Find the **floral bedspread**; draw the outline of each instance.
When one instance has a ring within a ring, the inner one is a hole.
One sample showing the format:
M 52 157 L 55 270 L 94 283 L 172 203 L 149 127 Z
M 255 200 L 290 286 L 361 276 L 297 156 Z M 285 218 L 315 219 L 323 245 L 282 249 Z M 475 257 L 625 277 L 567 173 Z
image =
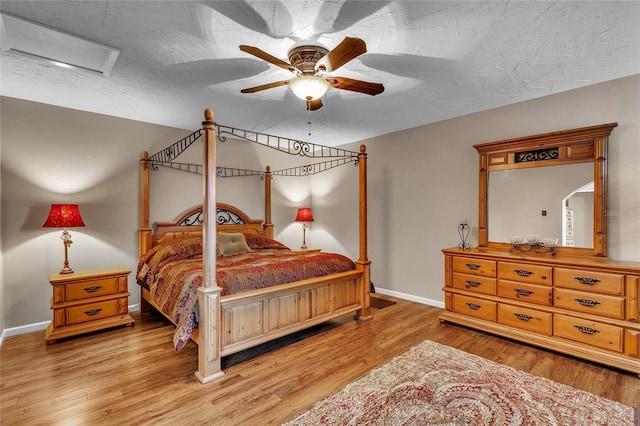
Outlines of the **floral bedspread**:
M 177 325 L 174 340 L 175 349 L 179 350 L 187 343 L 198 324 L 198 287 L 203 286 L 203 277 L 202 240 L 198 238 L 186 238 L 175 240 L 155 247 L 140 258 L 136 277 L 138 284 L 148 289 L 155 302 Z M 259 243 L 247 238 L 251 251 L 238 253 L 228 256 L 217 256 L 216 271 L 217 285 L 222 288 L 222 295 L 228 295 L 250 290 L 268 287 L 355 269 L 355 264 L 347 257 L 333 253 L 291 251 L 274 240 L 263 239 Z

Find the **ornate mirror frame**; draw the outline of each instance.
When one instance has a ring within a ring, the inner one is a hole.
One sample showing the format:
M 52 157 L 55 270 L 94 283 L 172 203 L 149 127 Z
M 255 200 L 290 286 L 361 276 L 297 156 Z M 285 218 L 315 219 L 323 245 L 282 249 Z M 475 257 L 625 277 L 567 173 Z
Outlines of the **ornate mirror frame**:
M 607 218 L 606 214 L 607 204 L 607 151 L 608 137 L 618 123 L 610 123 L 601 125 L 549 133 L 482 144 L 474 145 L 479 154 L 479 205 L 478 246 L 507 250 L 512 247 L 508 242 L 488 242 L 488 218 L 489 172 L 495 171 L 580 163 L 593 162 L 594 170 L 594 217 L 593 248 L 557 247 L 555 251 L 558 254 L 607 257 Z

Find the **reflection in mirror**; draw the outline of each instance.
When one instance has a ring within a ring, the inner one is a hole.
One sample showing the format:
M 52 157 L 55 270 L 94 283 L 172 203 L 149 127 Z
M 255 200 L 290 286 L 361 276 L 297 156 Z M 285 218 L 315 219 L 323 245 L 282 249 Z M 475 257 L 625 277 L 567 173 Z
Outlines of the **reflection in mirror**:
M 584 188 L 593 187 L 593 162 L 541 167 L 495 171 L 489 172 L 488 211 L 489 242 L 509 242 L 511 236 L 521 236 L 526 240 L 527 235 L 536 235 L 539 239 L 550 238 L 559 238 L 559 245 L 588 248 L 593 248 L 593 189 L 587 193 Z
M 582 186 L 571 193 L 562 201 L 562 241 L 561 245 L 571 247 L 593 247 L 593 217 L 594 195 L 594 181 Z

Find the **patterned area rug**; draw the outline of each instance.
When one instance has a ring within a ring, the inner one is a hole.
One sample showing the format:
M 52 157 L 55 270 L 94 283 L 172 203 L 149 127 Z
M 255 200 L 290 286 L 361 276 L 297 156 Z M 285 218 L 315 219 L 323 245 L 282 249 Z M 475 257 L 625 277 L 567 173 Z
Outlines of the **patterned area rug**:
M 430 341 L 424 341 L 348 385 L 341 390 L 314 405 L 311 409 L 285 424 L 290 426 L 297 425 L 534 425 L 635 425 L 635 410 L 631 407 L 503 365 Z

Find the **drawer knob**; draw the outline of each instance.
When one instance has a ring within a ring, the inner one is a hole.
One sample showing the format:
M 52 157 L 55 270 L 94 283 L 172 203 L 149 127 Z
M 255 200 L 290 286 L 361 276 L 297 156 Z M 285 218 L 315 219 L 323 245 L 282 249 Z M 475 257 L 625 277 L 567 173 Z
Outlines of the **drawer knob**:
M 469 286 L 474 287 L 478 287 L 482 284 L 480 282 L 471 280 L 466 280 L 466 282 Z
M 599 331 L 599 330 L 584 326 L 578 325 L 574 325 L 574 327 L 584 334 L 592 335 L 600 332 Z
M 521 289 L 517 288 L 513 290 L 519 295 L 524 296 L 529 296 L 534 293 L 533 291 L 525 289 Z
M 476 304 L 472 303 L 466 303 L 466 304 L 469 308 L 473 310 L 477 310 L 481 308 L 481 305 Z
M 533 272 L 525 270 L 517 269 L 515 269 L 514 272 L 518 275 L 523 277 L 527 277 L 533 274 Z
M 465 264 L 469 269 L 473 270 L 477 270 L 481 268 L 481 265 L 477 264 L 467 263 Z
M 102 286 L 98 286 L 100 285 L 96 286 L 92 286 L 84 288 L 84 291 L 91 293 L 96 292 L 102 288 Z
M 587 299 L 575 298 L 577 299 L 573 299 L 581 305 L 587 307 L 594 307 L 600 304 L 600 302 L 592 300 Z
M 594 285 L 600 282 L 600 280 L 594 278 L 586 277 L 575 277 L 574 279 L 585 285 Z
M 95 308 L 97 309 L 93 309 L 86 311 L 84 311 L 85 314 L 91 316 L 97 315 L 98 313 L 102 311 L 102 308 Z
M 532 319 L 533 319 L 533 317 L 525 314 L 518 313 L 514 313 L 515 316 L 520 320 L 524 321 L 528 321 Z

